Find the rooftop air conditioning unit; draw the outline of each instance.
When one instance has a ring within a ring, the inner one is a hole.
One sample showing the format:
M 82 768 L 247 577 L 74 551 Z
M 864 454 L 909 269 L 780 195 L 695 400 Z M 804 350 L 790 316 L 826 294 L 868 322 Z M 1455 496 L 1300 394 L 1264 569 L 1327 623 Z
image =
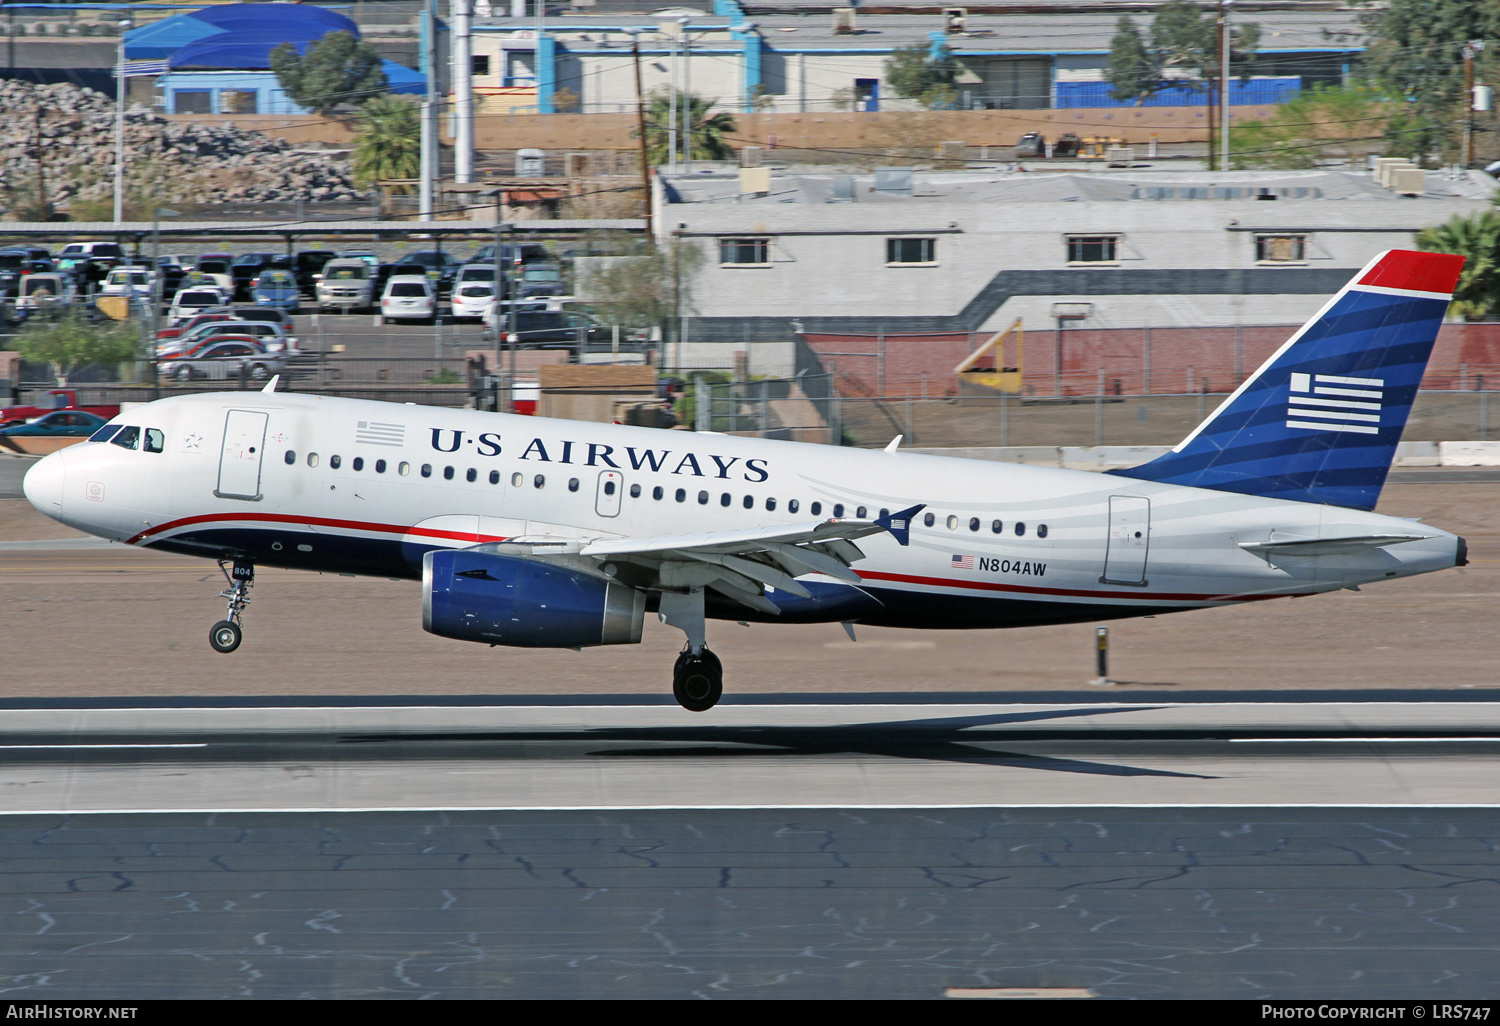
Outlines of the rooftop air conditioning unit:
M 835 34 L 854 34 L 856 30 L 856 9 L 852 7 L 842 7 L 832 9 L 833 21 L 833 30 Z
M 967 12 L 965 8 L 948 7 L 942 9 L 945 34 L 962 34 L 966 32 L 966 18 Z

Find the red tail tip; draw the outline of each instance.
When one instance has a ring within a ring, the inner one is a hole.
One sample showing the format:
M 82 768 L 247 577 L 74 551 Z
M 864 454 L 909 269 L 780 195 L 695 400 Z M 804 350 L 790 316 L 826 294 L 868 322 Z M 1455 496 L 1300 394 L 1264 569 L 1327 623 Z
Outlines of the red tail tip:
M 1451 254 L 1397 250 L 1391 250 L 1386 253 L 1373 268 L 1357 282 L 1362 285 L 1451 295 L 1457 283 L 1465 257 Z

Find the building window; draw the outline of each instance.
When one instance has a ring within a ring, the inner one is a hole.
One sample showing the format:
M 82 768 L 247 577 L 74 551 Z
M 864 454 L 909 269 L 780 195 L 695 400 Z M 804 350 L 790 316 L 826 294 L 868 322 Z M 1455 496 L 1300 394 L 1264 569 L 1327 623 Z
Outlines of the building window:
M 488 76 L 490 73 L 490 59 L 489 55 L 480 55 L 476 54 L 471 56 L 472 64 L 472 74 L 475 76 Z
M 1068 263 L 1073 264 L 1117 263 L 1118 235 L 1090 235 L 1088 236 L 1067 236 L 1068 256 Z
M 186 90 L 181 89 L 173 91 L 173 112 L 179 114 L 186 114 L 190 113 L 205 114 L 212 113 L 212 93 L 208 90 Z
M 226 89 L 219 92 L 219 113 L 228 114 L 258 114 L 258 92 L 254 90 Z
M 740 266 L 749 265 L 769 265 L 769 238 L 744 238 L 720 238 L 720 265 Z
M 886 240 L 886 262 L 890 265 L 936 264 L 935 246 L 936 238 L 892 238 Z
M 1307 235 L 1296 235 L 1257 235 L 1255 239 L 1256 247 L 1256 260 L 1260 263 L 1305 263 Z

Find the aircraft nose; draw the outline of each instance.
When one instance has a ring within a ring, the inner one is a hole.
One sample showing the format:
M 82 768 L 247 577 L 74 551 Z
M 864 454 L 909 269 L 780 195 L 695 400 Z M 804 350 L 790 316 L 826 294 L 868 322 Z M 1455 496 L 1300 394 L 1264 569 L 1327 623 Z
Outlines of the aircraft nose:
M 41 512 L 56 517 L 62 513 L 65 479 L 65 464 L 62 453 L 58 452 L 45 457 L 28 470 L 23 480 L 23 491 L 27 499 Z

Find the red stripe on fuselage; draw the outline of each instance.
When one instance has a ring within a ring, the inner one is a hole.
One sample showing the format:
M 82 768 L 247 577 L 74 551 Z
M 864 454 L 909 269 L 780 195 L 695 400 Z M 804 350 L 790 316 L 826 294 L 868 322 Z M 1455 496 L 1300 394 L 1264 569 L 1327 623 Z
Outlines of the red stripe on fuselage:
M 143 539 L 182 527 L 215 522 L 258 522 L 332 528 L 445 539 L 478 543 L 504 540 L 504 536 L 488 536 L 466 532 L 448 531 L 410 526 L 336 519 L 277 514 L 238 513 L 234 514 L 209 514 L 183 518 L 151 528 L 129 539 L 126 544 L 139 544 Z
M 1116 592 L 1026 586 L 994 582 L 964 581 L 913 575 L 871 571 L 858 573 L 863 580 L 880 580 L 913 584 L 928 587 L 941 587 L 1079 598 L 1098 598 L 1114 600 L 1133 600 L 1142 602 L 1161 601 L 1223 602 L 1234 601 L 1254 601 L 1297 596 L 1291 595 L 1220 595 L 1150 592 L 1135 594 L 1122 591 Z M 1317 594 L 1310 592 L 1297 594 Z

